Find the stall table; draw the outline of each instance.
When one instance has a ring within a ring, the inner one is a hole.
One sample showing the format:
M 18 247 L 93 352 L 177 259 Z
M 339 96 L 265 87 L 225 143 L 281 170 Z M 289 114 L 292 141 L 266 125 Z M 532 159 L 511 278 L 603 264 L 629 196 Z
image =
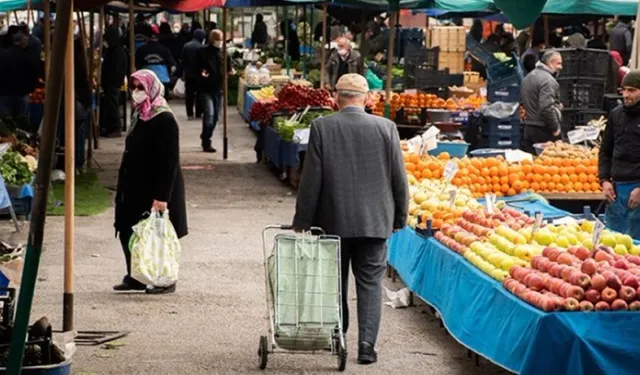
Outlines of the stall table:
M 432 238 L 424 238 L 408 227 L 393 235 L 389 242 L 388 262 L 397 272 L 409 289 L 439 312 L 446 328 L 457 341 L 507 370 L 525 375 L 534 374 L 607 374 L 626 375 L 637 374 L 640 367 L 640 312 L 568 312 L 546 313 L 528 304 L 509 292 L 498 282 L 483 273 L 460 255 L 447 248 Z
M 244 78 L 239 78 L 237 96 L 237 107 L 240 114 L 244 119 L 248 121 L 248 117 L 250 105 L 248 108 L 245 102 L 246 96 L 250 90 L 259 90 L 265 86 L 249 86 Z

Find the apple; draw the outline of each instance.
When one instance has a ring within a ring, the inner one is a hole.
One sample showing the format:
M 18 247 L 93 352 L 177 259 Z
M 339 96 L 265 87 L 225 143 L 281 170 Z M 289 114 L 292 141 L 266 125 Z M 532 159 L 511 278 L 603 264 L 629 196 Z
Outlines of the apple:
M 631 255 L 626 257 L 627 261 L 628 261 L 633 264 L 638 265 L 640 265 L 640 256 L 635 255 Z
M 640 282 L 637 276 L 633 275 L 630 275 L 625 278 L 623 282 L 623 285 L 628 286 L 634 288 L 634 290 L 640 287 Z
M 563 305 L 564 303 L 561 305 L 555 297 L 552 297 L 544 296 L 542 300 L 541 301 L 541 309 L 546 312 L 550 312 L 559 310 Z
M 607 284 L 607 286 L 615 290 L 619 290 L 622 285 L 622 283 L 617 275 L 607 275 L 609 276 L 605 276 Z
M 583 261 L 589 258 L 590 252 L 590 251 L 583 246 L 580 246 L 573 255 L 578 258 L 578 259 Z
M 537 274 L 533 273 L 532 273 L 527 276 L 529 281 L 525 283 L 531 290 L 538 291 L 544 289 L 545 285 L 542 278 Z
M 584 299 L 584 290 L 580 287 L 571 285 L 566 289 L 566 294 L 567 298 L 573 298 L 577 300 L 578 301 L 580 301 Z
M 537 262 L 538 268 L 540 271 L 549 273 L 548 272 L 553 263 L 558 264 L 556 263 L 551 261 L 547 258 L 544 257 Z
M 594 311 L 594 306 L 592 302 L 584 300 L 586 301 L 581 301 L 579 304 L 581 312 L 582 311 Z
M 609 254 L 605 251 L 600 249 L 596 251 L 594 258 L 597 262 L 600 262 L 605 261 L 610 263 L 613 262 L 614 258 Z
M 560 265 L 554 262 L 551 262 L 551 265 L 548 271 L 548 273 L 557 278 L 560 277 L 561 277 L 561 272 L 564 267 L 567 267 L 564 265 Z
M 581 271 L 586 274 L 591 276 L 592 275 L 596 272 L 598 267 L 596 261 L 593 259 L 585 259 L 581 266 Z
M 595 289 L 599 291 L 602 291 L 607 285 L 606 280 L 604 276 L 600 274 L 596 274 L 592 276 L 591 281 L 591 286 Z
M 576 311 L 580 310 L 580 306 L 579 301 L 573 298 L 566 298 L 565 301 L 564 307 L 566 311 Z
M 558 256 L 562 253 L 561 252 L 558 248 L 550 247 L 546 247 L 543 251 L 543 255 L 550 259 L 552 261 L 557 261 Z M 547 253 L 545 255 L 545 251 L 546 249 Z
M 573 272 L 570 278 L 569 282 L 574 285 L 580 286 L 584 289 L 588 289 L 590 285 L 591 281 L 591 278 L 586 274 L 576 270 L 577 271 Z
M 571 276 L 574 272 L 574 271 L 578 271 L 574 268 L 569 266 L 565 266 L 562 271 L 561 274 L 562 279 L 568 282 Z
M 621 299 L 615 299 L 611 305 L 611 309 L 615 311 L 621 311 L 628 310 L 628 307 L 627 302 Z
M 542 259 L 544 259 L 545 258 L 539 255 L 535 255 L 537 256 L 532 257 L 531 262 L 531 267 L 535 269 L 539 269 L 538 264 L 538 262 Z
M 586 300 L 587 300 L 592 303 L 595 304 L 601 299 L 600 293 L 601 292 L 596 289 L 590 289 L 586 291 L 585 296 Z
M 629 307 L 629 310 L 634 311 L 640 311 L 640 301 L 634 301 L 630 303 L 628 307 Z
M 619 293 L 620 298 L 627 302 L 632 302 L 636 297 L 636 290 L 633 288 L 629 286 L 622 286 Z
M 609 304 L 608 303 L 604 301 L 599 301 L 595 306 L 595 310 L 598 311 L 608 311 L 611 309 Z
M 614 267 L 618 269 L 627 270 L 630 268 L 630 267 L 627 261 L 622 259 L 619 259 L 614 263 Z
M 601 293 L 601 299 L 606 302 L 610 303 L 614 301 L 617 297 L 617 292 L 613 289 L 609 287 L 606 287 Z
M 560 264 L 572 265 L 574 262 L 574 258 L 571 254 L 567 253 L 561 253 L 557 258 L 557 262 Z

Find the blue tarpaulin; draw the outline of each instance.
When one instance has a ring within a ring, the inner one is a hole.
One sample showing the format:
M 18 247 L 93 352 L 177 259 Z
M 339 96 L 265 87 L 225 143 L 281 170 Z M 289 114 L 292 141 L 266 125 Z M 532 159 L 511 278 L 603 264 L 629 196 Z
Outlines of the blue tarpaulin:
M 528 304 L 510 293 L 498 282 L 483 273 L 461 256 L 447 248 L 432 238 L 424 238 L 408 227 L 393 235 L 389 242 L 389 261 L 410 290 L 438 310 L 447 329 L 457 341 L 495 363 L 511 371 L 525 375 L 551 374 L 555 375 L 598 374 L 635 375 L 640 367 L 640 315 L 636 312 L 568 312 L 546 313 Z

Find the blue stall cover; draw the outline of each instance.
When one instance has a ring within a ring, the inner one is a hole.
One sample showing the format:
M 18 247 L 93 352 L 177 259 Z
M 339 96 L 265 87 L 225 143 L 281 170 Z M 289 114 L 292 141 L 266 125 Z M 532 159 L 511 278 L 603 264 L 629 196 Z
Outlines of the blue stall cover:
M 595 313 L 571 312 L 546 313 L 526 303 L 510 293 L 498 282 L 487 276 L 461 256 L 447 248 L 432 238 L 424 238 L 408 227 L 393 235 L 389 242 L 389 262 L 396 270 L 408 288 L 439 311 L 446 327 L 453 337 L 462 344 L 508 370 L 525 375 L 599 374 L 636 375 L 640 366 L 640 312 L 599 312 Z
M 271 126 L 266 126 L 263 131 L 264 133 L 264 144 L 263 148 L 265 155 L 269 161 L 279 168 L 295 167 L 299 165 L 298 151 L 304 151 L 306 146 L 302 146 L 298 144 L 284 141 L 281 139 L 275 129 Z

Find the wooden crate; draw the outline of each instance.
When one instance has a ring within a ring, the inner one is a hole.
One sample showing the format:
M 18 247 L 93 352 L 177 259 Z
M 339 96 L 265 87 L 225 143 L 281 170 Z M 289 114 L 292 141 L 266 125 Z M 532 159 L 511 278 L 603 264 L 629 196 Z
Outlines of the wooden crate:
M 436 26 L 430 28 L 428 31 L 427 42 L 429 47 L 439 46 L 441 52 L 465 52 L 466 48 L 466 30 L 464 27 L 450 26 Z
M 448 68 L 451 74 L 460 74 L 464 73 L 464 67 L 465 63 L 464 56 L 464 52 L 439 52 L 439 61 L 438 65 L 439 69 L 443 69 Z

